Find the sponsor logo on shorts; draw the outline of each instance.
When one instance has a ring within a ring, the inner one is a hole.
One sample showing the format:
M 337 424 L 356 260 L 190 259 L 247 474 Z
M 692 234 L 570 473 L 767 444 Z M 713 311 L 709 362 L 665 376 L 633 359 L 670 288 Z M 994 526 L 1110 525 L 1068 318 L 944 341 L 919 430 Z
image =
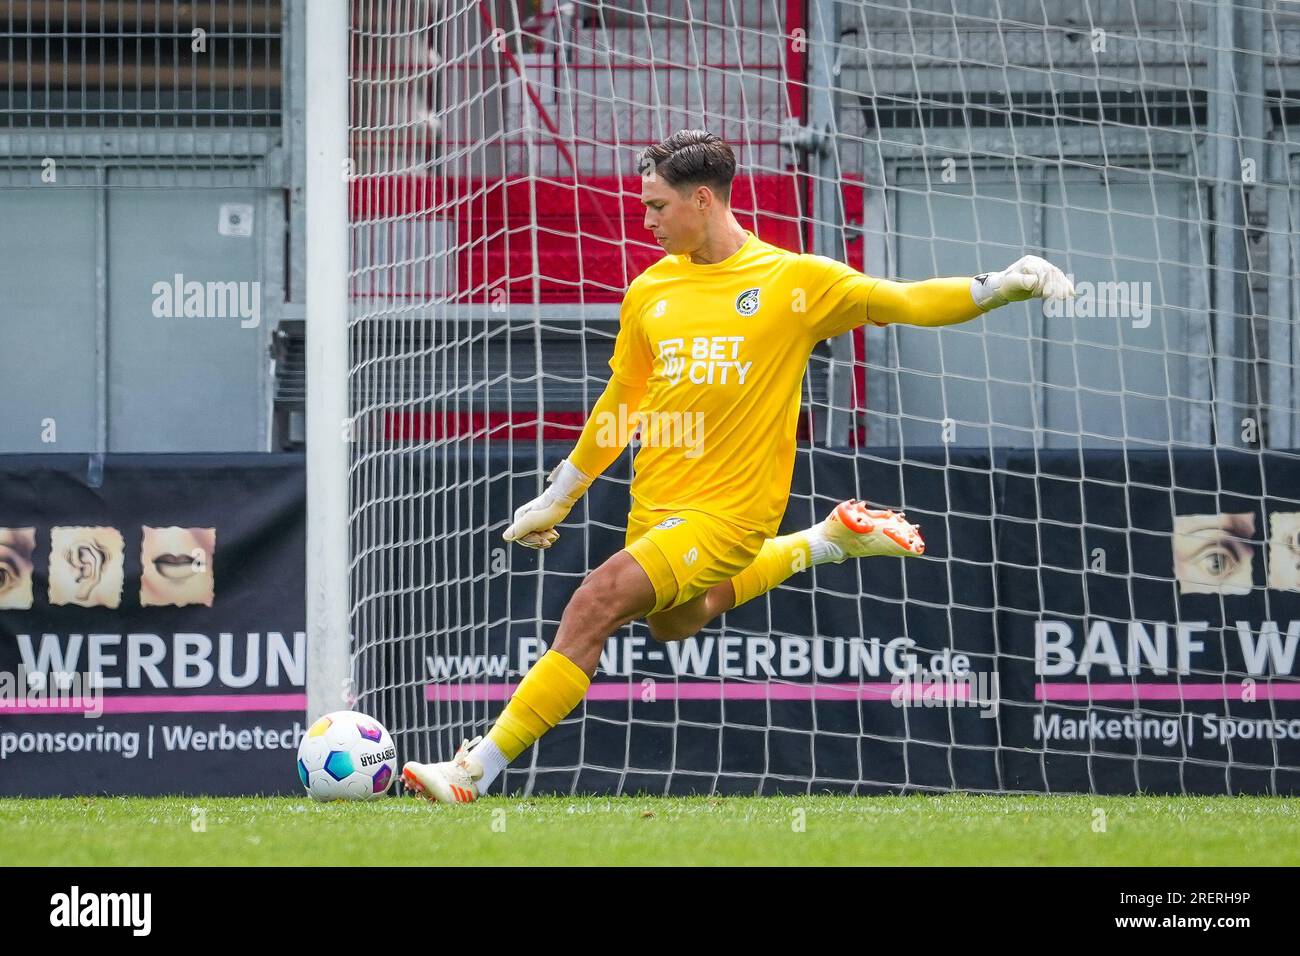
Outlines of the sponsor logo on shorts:
M 683 554 L 683 560 L 686 565 L 690 566 L 694 564 L 698 557 L 698 549 L 693 547 Z
M 760 300 L 760 288 L 753 288 L 744 291 L 739 295 L 735 301 L 735 307 L 737 312 L 743 316 L 752 316 L 758 311 Z
M 674 516 L 665 519 L 655 526 L 656 528 L 665 529 L 669 529 L 675 527 L 680 524 L 684 523 L 685 519 L 681 517 Z

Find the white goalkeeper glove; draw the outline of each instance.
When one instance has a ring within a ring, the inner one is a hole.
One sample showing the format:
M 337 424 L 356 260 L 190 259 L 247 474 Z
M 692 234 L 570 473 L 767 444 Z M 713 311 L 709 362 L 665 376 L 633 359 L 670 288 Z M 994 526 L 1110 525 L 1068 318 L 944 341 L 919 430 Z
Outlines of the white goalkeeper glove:
M 560 536 L 554 527 L 561 523 L 594 479 L 588 476 L 565 459 L 548 476 L 549 484 L 540 496 L 521 506 L 515 512 L 513 521 L 503 534 L 504 540 L 516 542 L 527 547 L 538 549 L 548 549 Z
M 1032 297 L 1051 298 L 1064 298 L 1076 296 L 1076 292 L 1070 279 L 1057 267 L 1037 256 L 1025 255 L 1001 272 L 980 274 L 974 277 L 971 284 L 971 295 L 976 304 L 985 311 L 1012 302 L 1025 300 Z

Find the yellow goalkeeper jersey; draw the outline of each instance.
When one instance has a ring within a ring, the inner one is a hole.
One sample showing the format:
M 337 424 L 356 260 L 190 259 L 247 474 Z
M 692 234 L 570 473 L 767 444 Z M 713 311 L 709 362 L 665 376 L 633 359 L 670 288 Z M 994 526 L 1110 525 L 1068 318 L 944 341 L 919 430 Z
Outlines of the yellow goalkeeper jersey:
M 637 413 L 641 446 L 635 458 L 631 492 L 635 510 L 699 510 L 728 519 L 740 526 L 775 534 L 786 509 L 793 469 L 802 379 L 814 344 L 868 322 L 867 299 L 877 280 L 824 256 L 793 253 L 765 242 L 748 232 L 740 250 L 719 263 L 697 265 L 684 256 L 667 255 L 632 281 L 621 307 L 620 327 L 610 365 L 614 376 L 627 384 L 648 386 Z

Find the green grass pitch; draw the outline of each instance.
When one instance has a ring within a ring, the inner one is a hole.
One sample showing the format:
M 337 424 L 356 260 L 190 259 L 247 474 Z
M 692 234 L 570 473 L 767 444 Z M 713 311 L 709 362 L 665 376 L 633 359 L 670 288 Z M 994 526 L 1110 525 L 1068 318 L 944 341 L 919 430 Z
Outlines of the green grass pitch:
M 438 806 L 410 797 L 369 804 L 316 804 L 305 798 L 116 798 L 0 799 L 0 865 L 462 865 L 471 864 L 626 865 L 1300 865 L 1300 799 L 1256 797 L 981 796 L 956 794 L 892 797 L 754 797 L 486 798 L 468 806 Z

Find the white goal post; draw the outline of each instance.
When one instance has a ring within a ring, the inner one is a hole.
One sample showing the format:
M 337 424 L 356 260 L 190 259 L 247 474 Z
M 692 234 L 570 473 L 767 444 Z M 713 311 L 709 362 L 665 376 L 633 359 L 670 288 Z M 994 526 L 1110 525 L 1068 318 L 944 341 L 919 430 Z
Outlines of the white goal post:
M 349 0 L 317 0 L 307 5 L 305 26 L 307 105 L 306 124 L 306 225 L 309 238 L 306 249 L 307 379 L 307 445 L 312 449 L 307 475 L 307 543 L 308 721 L 350 704 L 348 477 L 350 465 L 347 332 L 349 321 L 348 167 L 348 90 Z

